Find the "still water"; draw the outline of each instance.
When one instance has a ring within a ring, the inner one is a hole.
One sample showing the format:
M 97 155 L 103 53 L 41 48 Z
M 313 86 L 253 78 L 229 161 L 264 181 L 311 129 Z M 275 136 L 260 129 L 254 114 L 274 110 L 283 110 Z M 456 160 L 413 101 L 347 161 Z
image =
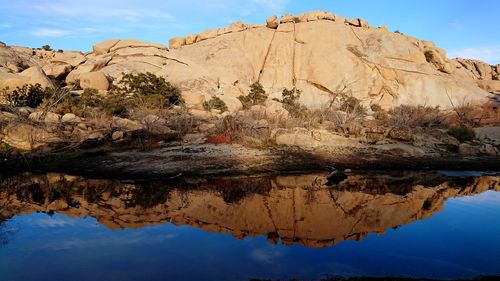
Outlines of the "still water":
M 367 173 L 351 175 L 340 183 L 327 185 L 324 174 L 210 179 L 183 179 L 139 183 L 89 179 L 55 174 L 26 174 L 0 180 L 0 280 L 228 280 L 273 279 L 318 279 L 328 275 L 353 276 L 394 276 L 444 278 L 470 278 L 482 275 L 500 275 L 500 177 L 474 174 L 458 174 L 397 172 L 388 174 Z

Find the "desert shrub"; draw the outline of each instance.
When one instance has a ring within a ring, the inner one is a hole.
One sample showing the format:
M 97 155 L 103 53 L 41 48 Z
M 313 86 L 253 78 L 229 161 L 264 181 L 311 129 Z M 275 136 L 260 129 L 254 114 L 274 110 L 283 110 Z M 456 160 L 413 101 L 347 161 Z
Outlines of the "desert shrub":
M 444 113 L 440 110 L 439 106 L 433 107 L 422 105 L 415 106 L 411 105 L 401 105 L 396 107 L 390 111 L 391 117 L 389 121 L 389 125 L 395 126 L 396 125 L 400 126 L 419 127 L 436 127 L 443 126 L 445 118 Z
M 115 95 L 109 95 L 100 102 L 99 103 L 97 107 L 102 111 L 106 113 L 109 116 L 115 116 L 126 117 L 128 112 L 127 105 L 127 103 L 123 96 Z
M 99 95 L 99 94 L 98 90 L 94 89 L 89 89 L 89 88 L 84 90 L 80 97 L 80 103 L 85 107 L 94 107 L 98 106 L 101 102 L 102 101 Z
M 60 114 L 72 113 L 78 116 L 83 116 L 84 110 L 80 101 L 80 98 L 68 92 L 67 95 L 58 101 L 52 101 L 57 103 L 53 106 L 52 112 L 53 111 Z
M 266 101 L 268 97 L 268 96 L 263 87 L 259 82 L 254 82 L 250 87 L 250 91 L 248 95 L 246 96 L 239 96 L 238 99 L 242 102 L 244 110 L 245 109 L 249 109 L 251 106 L 260 104 Z
M 47 96 L 46 91 L 42 88 L 40 84 L 33 85 L 25 85 L 21 87 L 17 87 L 15 90 L 11 91 L 8 89 L 3 90 L 5 97 L 10 106 L 17 107 L 28 106 L 34 108 L 38 107 L 44 100 Z
M 59 53 L 63 53 L 65 51 L 61 49 L 58 49 L 57 52 Z
M 213 96 L 209 101 L 205 101 L 203 104 L 203 107 L 205 111 L 210 111 L 213 109 L 220 110 L 220 112 L 224 112 L 229 111 L 227 106 L 224 101 L 219 98 L 220 97 Z
M 0 155 L 10 154 L 11 153 L 15 151 L 15 150 L 16 149 L 11 146 L 5 143 L 1 142 L 0 143 Z
M 42 103 L 37 107 L 45 111 L 49 111 L 54 112 L 61 114 L 69 113 L 73 113 L 77 115 L 81 115 L 82 111 L 80 105 L 79 98 L 73 95 L 68 89 L 58 88 L 53 89 L 48 87 L 44 92 L 44 98 Z
M 52 51 L 52 48 L 48 45 L 44 45 L 40 48 L 42 48 L 42 50 L 48 51 Z
M 361 106 L 361 101 L 355 97 L 349 94 L 347 95 L 341 95 L 339 96 L 339 100 L 338 109 L 344 112 L 353 114 L 358 115 L 366 115 L 366 109 L 362 104 Z
M 383 111 L 382 107 L 378 104 L 372 104 L 371 103 L 370 108 L 373 112 L 376 112 Z
M 179 105 L 183 103 L 183 100 L 179 89 L 167 81 L 162 77 L 156 76 L 155 74 L 147 72 L 148 73 L 132 74 L 125 74 L 119 83 L 112 89 L 115 94 L 122 95 L 147 96 L 155 96 L 154 99 L 162 99 L 165 106 Z
M 453 126 L 448 129 L 448 134 L 452 136 L 461 142 L 471 141 L 475 139 L 475 133 L 473 129 L 463 126 Z
M 30 66 L 26 64 L 22 61 L 18 61 L 16 64 L 17 67 L 22 71 L 26 70 L 26 69 L 30 68 Z
M 370 108 L 373 112 L 373 116 L 376 120 L 386 122 L 390 119 L 390 117 L 386 110 L 383 109 L 380 105 L 376 104 L 372 104 L 371 103 Z
M 348 86 L 348 83 L 342 82 L 330 95 L 330 102 L 321 110 L 314 112 L 320 123 L 327 121 L 332 122 L 336 129 L 344 130 L 346 124 L 357 122 L 361 122 L 366 115 L 367 109 L 362 105 L 360 100 L 353 96 L 352 91 Z
M 289 112 L 292 117 L 297 118 L 305 119 L 310 116 L 310 112 L 307 107 L 300 104 L 299 101 L 302 91 L 293 87 L 292 91 L 285 88 L 282 92 L 282 100 L 274 99 L 282 103 L 284 108 Z

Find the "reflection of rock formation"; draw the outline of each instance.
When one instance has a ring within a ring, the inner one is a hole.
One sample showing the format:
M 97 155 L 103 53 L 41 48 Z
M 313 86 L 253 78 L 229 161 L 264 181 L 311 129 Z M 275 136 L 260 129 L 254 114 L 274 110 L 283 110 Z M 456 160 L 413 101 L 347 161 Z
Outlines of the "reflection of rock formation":
M 351 176 L 336 186 L 329 188 L 324 186 L 324 174 L 294 176 L 280 176 L 273 178 L 250 178 L 206 180 L 184 180 L 173 183 L 128 184 L 104 180 L 86 180 L 79 178 L 55 175 L 39 176 L 25 176 L 4 181 L 0 190 L 0 217 L 8 218 L 14 215 L 38 211 L 59 213 L 75 217 L 91 216 L 110 228 L 134 228 L 163 223 L 169 221 L 178 225 L 189 225 L 209 231 L 230 233 L 239 238 L 247 236 L 267 236 L 273 244 L 281 238 L 284 244 L 301 244 L 312 247 L 322 247 L 335 244 L 344 240 L 359 240 L 371 232 L 382 233 L 388 228 L 392 228 L 431 216 L 442 208 L 446 198 L 476 194 L 488 190 L 500 190 L 500 177 L 453 178 L 432 174 L 403 174 L 388 176 L 377 176 L 361 175 Z

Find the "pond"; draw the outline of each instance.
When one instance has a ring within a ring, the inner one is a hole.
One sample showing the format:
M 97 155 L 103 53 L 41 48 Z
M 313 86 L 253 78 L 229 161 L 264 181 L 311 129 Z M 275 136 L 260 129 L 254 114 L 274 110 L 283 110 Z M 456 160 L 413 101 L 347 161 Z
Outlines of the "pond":
M 0 280 L 211 280 L 290 279 L 317 280 L 327 276 L 389 276 L 422 277 L 442 279 L 500 275 L 500 176 L 477 173 L 402 172 L 369 172 L 352 174 L 338 184 L 327 183 L 325 173 L 293 175 L 217 178 L 182 178 L 148 182 L 140 182 L 93 179 L 57 174 L 24 174 L 3 179 L 0 184 Z

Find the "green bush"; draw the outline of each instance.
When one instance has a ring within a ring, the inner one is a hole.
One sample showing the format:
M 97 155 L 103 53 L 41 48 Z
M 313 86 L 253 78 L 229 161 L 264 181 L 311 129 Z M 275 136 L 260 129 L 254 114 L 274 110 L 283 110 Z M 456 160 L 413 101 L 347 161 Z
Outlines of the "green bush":
M 98 90 L 94 89 L 89 89 L 89 88 L 84 90 L 80 98 L 80 102 L 82 106 L 87 107 L 95 107 L 99 106 L 102 101 L 99 95 Z
M 339 98 L 339 110 L 343 111 L 347 113 L 350 113 L 362 115 L 366 115 L 366 108 L 361 105 L 361 101 L 353 96 L 351 95 L 340 95 Z
M 178 105 L 183 104 L 183 100 L 179 89 L 164 79 L 164 78 L 148 72 L 149 73 L 133 74 L 125 74 L 119 83 L 113 89 L 113 93 L 120 95 L 149 96 L 156 95 L 156 98 L 161 98 L 165 106 Z
M 250 93 L 246 96 L 239 96 L 238 99 L 242 102 L 244 110 L 245 109 L 249 109 L 251 106 L 260 104 L 266 101 L 268 97 L 268 96 L 263 88 L 263 86 L 258 82 L 254 82 L 250 87 Z
M 309 116 L 310 114 L 309 110 L 304 106 L 299 103 L 299 101 L 302 91 L 294 87 L 291 91 L 285 88 L 282 92 L 282 98 L 281 100 L 275 99 L 278 101 L 282 103 L 284 108 L 289 112 L 292 117 L 297 118 L 305 118 Z
M 456 127 L 450 127 L 448 130 L 448 134 L 452 136 L 461 142 L 471 141 L 475 139 L 476 136 L 474 130 L 470 128 L 468 128 L 464 126 L 458 126 Z
M 49 45 L 45 45 L 41 47 L 43 50 L 48 51 L 52 51 L 52 49 Z
M 127 116 L 127 108 L 126 104 L 127 104 L 123 97 L 114 95 L 110 95 L 105 98 L 99 103 L 98 108 L 110 116 L 128 117 Z
M 209 101 L 205 101 L 203 104 L 203 107 L 205 111 L 210 111 L 213 109 L 220 110 L 221 114 L 223 112 L 229 111 L 227 106 L 223 100 L 222 101 L 219 97 L 213 96 Z
M 21 87 L 17 87 L 15 90 L 11 91 L 4 89 L 5 96 L 7 101 L 11 106 L 16 107 L 28 106 L 34 108 L 38 107 L 44 100 L 47 96 L 46 91 L 42 88 L 40 84 L 36 84 L 34 85 L 25 85 Z

